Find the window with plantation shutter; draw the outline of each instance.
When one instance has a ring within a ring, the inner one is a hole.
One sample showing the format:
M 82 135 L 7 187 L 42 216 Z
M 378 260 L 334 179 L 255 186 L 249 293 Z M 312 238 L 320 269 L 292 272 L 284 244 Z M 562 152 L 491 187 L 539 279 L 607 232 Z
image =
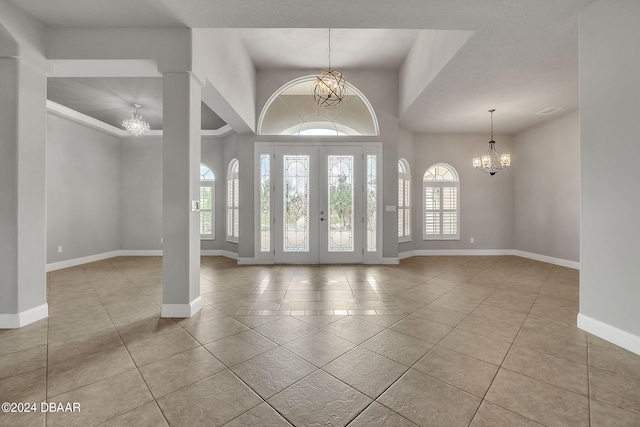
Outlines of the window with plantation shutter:
M 411 241 L 411 203 L 410 199 L 411 189 L 411 178 L 409 164 L 405 158 L 399 160 L 398 165 L 398 201 L 397 205 L 398 223 L 398 241 L 402 242 Z
M 201 163 L 200 168 L 200 233 L 201 239 L 215 239 L 215 178 L 213 173 L 207 165 Z
M 460 217 L 459 206 L 460 202 L 458 174 L 451 165 L 440 163 L 432 166 L 424 173 L 423 184 L 424 208 L 423 240 L 460 240 Z
M 239 163 L 237 159 L 232 159 L 229 164 L 227 176 L 227 219 L 226 223 L 227 241 L 238 243 L 239 229 Z

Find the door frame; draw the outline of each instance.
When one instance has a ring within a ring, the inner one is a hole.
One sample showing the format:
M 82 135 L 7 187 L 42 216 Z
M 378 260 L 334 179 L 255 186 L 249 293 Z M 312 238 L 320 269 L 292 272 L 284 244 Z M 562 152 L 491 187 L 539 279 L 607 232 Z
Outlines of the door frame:
M 268 235 L 271 243 L 267 251 L 261 248 L 261 230 L 262 226 L 261 201 L 261 158 L 266 155 L 269 160 L 271 177 L 269 182 L 274 182 L 275 147 L 292 147 L 299 146 L 323 148 L 332 146 L 339 147 L 362 147 L 362 158 L 361 166 L 363 203 L 361 213 L 356 215 L 356 220 L 364 221 L 366 208 L 367 166 L 368 156 L 375 158 L 376 197 L 375 204 L 376 213 L 375 218 L 376 228 L 370 235 L 375 237 L 375 250 L 367 246 L 368 233 L 366 223 L 363 227 L 362 238 L 363 264 L 378 264 L 382 263 L 383 243 L 382 239 L 383 233 L 383 167 L 383 151 L 381 142 L 327 142 L 255 142 L 254 147 L 254 259 L 256 264 L 275 264 L 275 187 L 270 184 L 269 203 L 270 218 Z M 275 185 L 280 184 L 277 179 Z

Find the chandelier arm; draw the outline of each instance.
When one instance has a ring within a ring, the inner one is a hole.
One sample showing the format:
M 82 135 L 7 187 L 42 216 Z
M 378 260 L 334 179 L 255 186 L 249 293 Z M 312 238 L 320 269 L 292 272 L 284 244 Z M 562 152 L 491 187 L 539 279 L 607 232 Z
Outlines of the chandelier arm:
M 494 138 L 493 113 L 496 109 L 491 109 L 487 111 L 491 114 L 490 119 L 490 126 L 491 138 L 489 142 L 489 149 L 486 154 L 478 158 L 474 158 L 472 163 L 474 168 L 479 170 L 492 176 L 496 174 L 499 171 L 506 169 L 510 166 L 510 154 L 500 154 L 495 147 L 496 142 Z

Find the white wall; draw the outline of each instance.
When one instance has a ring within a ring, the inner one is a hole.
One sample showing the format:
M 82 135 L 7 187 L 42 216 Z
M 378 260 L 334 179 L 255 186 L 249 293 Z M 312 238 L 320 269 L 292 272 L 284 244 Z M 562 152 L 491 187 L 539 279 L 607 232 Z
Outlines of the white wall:
M 331 140 L 338 141 L 369 142 L 381 142 L 383 153 L 383 170 L 382 183 L 383 193 L 382 206 L 397 205 L 397 146 L 399 127 L 397 115 L 398 107 L 398 73 L 394 71 L 341 70 L 345 74 L 345 79 L 359 89 L 369 101 L 376 113 L 380 131 L 380 136 L 346 136 Z M 294 79 L 307 75 L 317 74 L 317 70 L 271 70 L 258 72 L 257 87 L 256 118 L 260 112 L 271 95 L 283 85 Z M 397 233 L 397 212 L 383 212 L 382 256 L 386 258 L 396 258 L 398 254 Z M 259 142 L 325 142 L 327 137 L 265 136 L 257 136 L 252 139 Z M 253 242 L 244 242 L 241 235 L 242 256 L 253 256 Z M 253 184 L 253 170 L 243 170 L 241 165 L 241 180 Z M 241 215 L 241 229 L 254 228 L 253 217 L 247 219 Z M 244 149 L 252 140 L 248 140 L 240 144 Z M 251 254 L 244 252 L 246 247 L 251 247 Z M 252 155 L 246 161 L 254 161 Z
M 515 249 L 522 251 L 575 262 L 580 262 L 580 157 L 579 112 L 574 111 L 524 131 L 515 136 L 515 151 L 512 158 L 515 168 Z
M 640 208 L 640 169 L 637 164 L 640 157 L 638 138 L 640 134 L 640 86 L 637 79 L 640 74 L 640 28 L 637 21 L 640 14 L 640 3 L 636 0 L 596 0 L 581 13 L 580 32 L 580 84 L 581 220 L 581 262 L 579 326 L 640 354 L 640 287 L 638 283 L 638 244 L 640 237 L 638 214 Z
M 46 167 L 46 111 L 42 99 L 46 92 L 46 76 L 43 70 L 22 59 L 2 57 L 0 63 L 0 172 L 0 328 L 19 327 L 47 316 L 46 295 L 46 279 L 44 266 L 46 258 L 45 239 L 46 209 L 45 205 L 46 183 L 45 171 Z
M 51 263 L 119 250 L 120 246 L 120 139 L 50 113 L 47 116 L 47 212 L 47 263 Z M 63 253 L 58 253 L 58 246 L 63 246 Z
M 214 29 L 207 29 L 202 28 L 190 30 L 192 34 L 193 64 L 194 71 L 206 77 L 207 83 L 203 90 L 203 101 L 237 132 L 243 133 L 254 131 L 256 122 L 255 109 L 256 73 L 253 63 L 243 44 L 237 29 L 226 28 Z
M 415 139 L 414 156 L 408 159 L 412 173 L 412 195 L 413 215 L 412 238 L 415 250 L 509 250 L 514 248 L 514 177 L 517 167 L 516 163 L 508 170 L 499 172 L 493 176 L 474 170 L 472 166 L 472 159 L 486 153 L 488 149 L 488 134 L 416 134 Z M 423 197 L 422 192 L 423 176 L 427 169 L 435 163 L 446 163 L 454 167 L 458 173 L 460 181 L 460 241 L 449 241 L 423 240 Z M 513 137 L 507 135 L 495 135 L 496 149 L 501 153 L 514 153 Z M 475 239 L 475 243 L 470 243 L 471 236 Z

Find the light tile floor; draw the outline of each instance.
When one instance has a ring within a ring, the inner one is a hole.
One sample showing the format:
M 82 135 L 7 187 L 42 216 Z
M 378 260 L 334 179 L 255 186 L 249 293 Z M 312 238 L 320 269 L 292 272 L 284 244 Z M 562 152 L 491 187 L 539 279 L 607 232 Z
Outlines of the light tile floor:
M 0 413 L 0 425 L 7 426 L 163 426 L 203 425 L 254 426 L 519 426 L 640 426 L 640 357 L 575 328 L 578 305 L 578 271 L 516 257 L 417 257 L 402 261 L 399 266 L 237 266 L 233 260 L 204 256 L 201 266 L 203 310 L 190 319 L 163 319 L 159 317 L 162 296 L 161 259 L 156 257 L 121 257 L 49 273 L 48 279 L 49 318 L 17 330 L 0 330 L 0 402 L 32 402 L 81 403 L 80 413 Z

